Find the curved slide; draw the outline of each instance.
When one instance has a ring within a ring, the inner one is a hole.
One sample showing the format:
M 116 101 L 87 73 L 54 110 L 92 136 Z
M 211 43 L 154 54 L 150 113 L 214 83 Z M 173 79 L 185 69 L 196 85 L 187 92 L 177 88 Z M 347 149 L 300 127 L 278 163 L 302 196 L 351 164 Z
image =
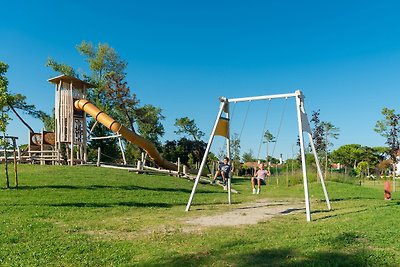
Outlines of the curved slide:
M 166 169 L 177 171 L 177 165 L 174 164 L 162 158 L 153 143 L 131 131 L 109 116 L 89 101 L 85 99 L 81 99 L 74 102 L 74 107 L 79 110 L 81 110 L 89 114 L 97 121 L 101 123 L 113 132 L 119 134 L 127 140 L 132 143 L 145 150 L 149 155 L 153 159 L 157 165 Z

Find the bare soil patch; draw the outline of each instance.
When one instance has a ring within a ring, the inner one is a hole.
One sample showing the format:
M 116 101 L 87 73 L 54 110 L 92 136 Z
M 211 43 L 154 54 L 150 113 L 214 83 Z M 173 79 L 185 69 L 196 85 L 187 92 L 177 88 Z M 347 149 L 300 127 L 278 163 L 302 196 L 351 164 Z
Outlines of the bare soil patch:
M 235 226 L 257 224 L 258 222 L 268 220 L 276 216 L 282 216 L 294 213 L 305 212 L 305 207 L 304 203 L 291 201 L 278 201 L 265 199 L 254 202 L 247 203 L 230 211 L 211 216 L 197 217 L 185 222 L 185 223 L 201 226 Z

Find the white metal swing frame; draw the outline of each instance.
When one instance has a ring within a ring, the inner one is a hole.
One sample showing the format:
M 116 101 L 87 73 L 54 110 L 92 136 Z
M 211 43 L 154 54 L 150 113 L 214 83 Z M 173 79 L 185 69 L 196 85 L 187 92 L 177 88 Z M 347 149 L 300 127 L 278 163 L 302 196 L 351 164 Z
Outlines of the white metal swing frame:
M 304 133 L 309 136 L 309 140 L 316 163 L 318 175 L 320 179 L 328 209 L 331 210 L 331 207 L 324 179 L 312 137 L 311 129 L 304 106 L 304 96 L 300 90 L 298 90 L 293 93 L 285 94 L 280 94 L 260 96 L 239 98 L 234 98 L 230 99 L 223 97 L 220 98 L 220 106 L 217 117 L 208 142 L 193 188 L 188 202 L 186 207 L 186 211 L 189 211 L 203 170 L 215 135 L 218 123 L 224 111 L 227 120 L 230 116 L 229 109 L 229 103 L 234 103 L 251 101 L 266 100 L 295 97 L 296 101 L 296 106 L 300 146 L 302 166 L 303 180 L 306 214 L 307 221 L 311 221 L 311 212 L 307 173 L 304 140 Z M 230 142 L 229 123 L 228 126 L 228 136 L 226 139 L 227 157 L 230 158 Z M 231 179 L 228 179 L 228 203 L 231 204 Z

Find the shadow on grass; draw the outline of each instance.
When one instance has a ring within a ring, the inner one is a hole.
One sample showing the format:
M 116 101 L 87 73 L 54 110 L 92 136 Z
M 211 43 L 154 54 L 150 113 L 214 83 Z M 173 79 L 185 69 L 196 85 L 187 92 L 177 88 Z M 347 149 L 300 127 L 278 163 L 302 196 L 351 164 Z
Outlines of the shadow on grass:
M 350 200 L 376 200 L 380 198 L 374 197 L 362 197 L 356 196 L 354 197 L 338 198 L 329 199 L 331 203 L 332 202 L 336 202 Z M 321 199 L 320 202 L 326 202 L 325 200 Z
M 368 208 L 364 208 L 362 209 L 351 211 L 344 212 L 333 214 L 332 214 L 315 219 L 312 220 L 317 221 L 339 217 L 351 214 L 355 214 L 363 212 L 368 211 Z M 317 211 L 313 211 L 312 214 L 325 213 L 333 213 L 333 211 L 325 210 L 319 210 Z
M 17 190 L 29 190 L 52 189 L 58 189 L 81 190 L 92 190 L 111 189 L 115 190 L 115 189 L 131 191 L 136 190 L 154 191 L 161 192 L 180 192 L 184 193 L 189 194 L 191 193 L 191 189 L 179 188 L 153 187 L 149 187 L 132 185 L 121 186 L 121 185 L 114 186 L 108 185 L 90 185 L 86 186 L 64 185 L 42 185 L 40 186 L 20 186 Z M 220 194 L 224 191 L 215 191 L 198 189 L 195 193 L 208 194 Z
M 81 207 L 98 208 L 102 208 L 119 206 L 138 207 L 149 207 L 166 208 L 170 208 L 175 205 L 164 203 L 148 203 L 130 202 L 126 202 L 106 203 L 89 203 L 78 202 L 74 203 L 68 203 L 50 204 L 47 206 L 58 207 Z
M 364 251 L 358 251 L 354 253 L 348 254 L 336 252 L 319 252 L 307 254 L 302 254 L 294 250 L 286 249 L 266 249 L 252 252 L 247 254 L 227 255 L 225 253 L 205 252 L 201 252 L 197 254 L 193 254 L 165 259 L 166 260 L 158 262 L 156 266 L 205 266 L 213 264 L 213 265 L 234 266 L 285 266 L 289 267 L 300 266 L 371 266 L 366 261 L 367 256 Z

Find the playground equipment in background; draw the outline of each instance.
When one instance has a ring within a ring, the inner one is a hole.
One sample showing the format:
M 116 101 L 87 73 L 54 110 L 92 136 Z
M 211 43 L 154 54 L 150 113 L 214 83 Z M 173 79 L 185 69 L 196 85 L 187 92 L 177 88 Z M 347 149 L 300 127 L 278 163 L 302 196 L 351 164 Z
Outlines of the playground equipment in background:
M 74 77 L 65 75 L 61 75 L 47 80 L 51 83 L 55 84 L 55 132 L 50 132 L 42 130 L 40 133 L 35 132 L 19 115 L 11 105 L 10 107 L 15 114 L 29 130 L 29 140 L 27 150 L 21 152 L 21 156 L 19 157 L 19 161 L 38 162 L 42 164 L 49 161 L 53 164 L 61 164 L 65 161 L 71 165 L 78 163 L 86 163 L 87 159 L 87 136 L 86 115 L 84 112 L 74 109 L 73 105 L 74 99 L 81 99 L 86 97 L 86 89 L 94 87 L 90 84 Z
M 109 116 L 104 112 L 99 109 L 92 103 L 85 99 L 75 100 L 74 105 L 75 109 L 83 111 L 91 115 L 94 119 L 102 124 L 113 132 L 123 137 L 130 142 L 145 150 L 158 166 L 162 167 L 169 170 L 177 171 L 177 165 L 168 161 L 161 157 L 153 143 L 131 131 Z
M 33 128 L 22 118 L 12 105 L 9 105 L 10 109 L 13 111 L 16 116 L 29 130 L 29 138 L 28 145 L 26 149 L 22 151 L 18 148 L 17 149 L 19 162 L 31 162 L 40 161 L 41 164 L 43 164 L 47 161 L 51 161 L 54 163 L 57 158 L 55 155 L 58 152 L 54 150 L 55 140 L 55 133 L 42 130 L 40 133 L 34 132 Z
M 306 217 L 307 221 L 311 221 L 311 215 L 310 200 L 308 188 L 308 182 L 306 166 L 306 161 L 304 141 L 304 131 L 308 136 L 317 167 L 318 175 L 320 179 L 326 202 L 329 210 L 331 210 L 330 203 L 324 180 L 312 137 L 312 133 L 304 106 L 304 96 L 300 90 L 298 90 L 293 93 L 261 96 L 229 99 L 224 97 L 220 97 L 220 107 L 212 130 L 210 136 L 200 167 L 186 207 L 186 211 L 189 211 L 194 197 L 201 174 L 206 163 L 207 157 L 214 139 L 214 136 L 219 135 L 226 138 L 226 145 L 227 157 L 230 158 L 230 120 L 231 116 L 229 108 L 230 103 L 234 103 L 284 98 L 286 99 L 292 97 L 296 98 L 296 106 L 298 126 L 300 144 L 303 175 L 303 182 L 305 198 Z M 231 204 L 231 179 L 228 179 L 228 203 Z M 222 116 L 224 112 L 226 116 Z
M 57 162 L 67 161 L 71 165 L 78 163 L 82 164 L 87 162 L 87 133 L 86 114 L 79 110 L 74 109 L 73 103 L 77 99 L 82 99 L 86 98 L 86 90 L 89 88 L 93 88 L 94 86 L 86 82 L 71 76 L 61 75 L 47 80 L 51 83 L 55 84 L 55 125 L 54 148 L 57 153 Z M 65 159 L 61 158 L 61 152 L 65 147 Z
M 71 165 L 78 164 L 82 164 L 87 162 L 87 145 L 88 139 L 87 132 L 86 113 L 90 114 L 96 121 L 101 123 L 115 133 L 115 137 L 122 137 L 143 149 L 152 157 L 157 165 L 166 169 L 176 171 L 178 170 L 178 166 L 162 158 L 153 143 L 138 135 L 131 131 L 114 120 L 86 99 L 86 90 L 95 86 L 71 76 L 61 75 L 47 80 L 51 83 L 55 84 L 55 133 L 50 132 L 34 133 L 31 127 L 30 138 L 30 152 L 36 152 L 42 155 L 38 158 L 43 162 L 48 159 L 58 163 L 67 162 Z M 60 151 L 65 148 L 65 154 L 64 157 Z M 47 159 L 44 155 L 44 153 L 50 153 Z M 106 137 L 96 137 L 101 139 Z M 120 144 L 122 148 L 121 142 L 119 138 Z

